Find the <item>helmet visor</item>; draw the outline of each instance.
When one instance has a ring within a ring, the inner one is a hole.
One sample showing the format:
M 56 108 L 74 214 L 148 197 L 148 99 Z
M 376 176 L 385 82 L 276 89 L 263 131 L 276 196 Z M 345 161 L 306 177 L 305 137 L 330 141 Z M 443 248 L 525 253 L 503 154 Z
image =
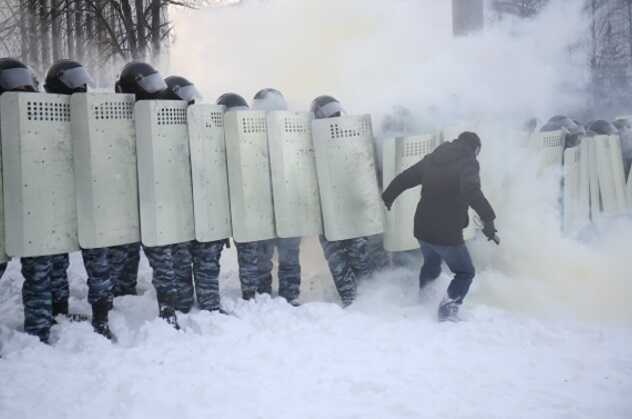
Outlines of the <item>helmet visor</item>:
M 18 68 L 5 69 L 0 72 L 0 86 L 5 90 L 16 90 L 18 89 L 36 91 L 37 89 L 33 74 L 27 68 L 17 67 Z
M 93 87 L 95 85 L 94 81 L 85 68 L 81 66 L 68 69 L 63 71 L 60 75 L 60 79 L 64 85 L 73 90 L 84 86 L 89 86 Z
M 159 73 L 155 72 L 146 76 L 142 76 L 136 80 L 137 83 L 146 93 L 153 94 L 157 93 L 167 88 L 167 86 L 165 82 L 162 78 Z
M 316 118 L 321 119 L 328 118 L 337 117 L 341 116 L 345 114 L 345 112 L 339 103 L 334 101 L 322 106 L 317 108 L 315 112 Z
M 181 99 L 189 103 L 193 101 L 197 98 L 201 98 L 202 97 L 198 90 L 196 89 L 194 85 L 187 85 L 185 86 L 179 86 L 174 89 L 174 93 Z

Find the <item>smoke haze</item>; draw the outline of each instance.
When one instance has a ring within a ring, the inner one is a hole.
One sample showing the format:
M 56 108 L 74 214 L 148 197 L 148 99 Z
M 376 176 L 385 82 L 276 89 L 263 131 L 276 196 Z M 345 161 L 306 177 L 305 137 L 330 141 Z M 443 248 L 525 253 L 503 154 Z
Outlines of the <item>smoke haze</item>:
M 312 99 L 322 94 L 334 94 L 351 113 L 372 113 L 376 133 L 381 136 L 380 121 L 396 106 L 403 106 L 414 114 L 414 129 L 422 133 L 454 126 L 453 132 L 466 128 L 479 131 L 484 144 L 480 159 L 484 189 L 498 213 L 497 226 L 504 243 L 498 248 L 479 240 L 471 245 L 479 269 L 471 300 L 542 314 L 565 313 L 587 319 L 632 323 L 632 311 L 625 305 L 632 295 L 632 269 L 626 262 L 632 229 L 629 218 L 601 226 L 588 242 L 561 237 L 558 203 L 559 170 L 537 177 L 537 159 L 524 145 L 525 135 L 518 130 L 530 116 L 544 121 L 556 113 L 575 114 L 587 106 L 588 64 L 584 41 L 589 27 L 577 1 L 555 1 L 534 20 L 503 20 L 475 36 L 453 39 L 450 1 L 427 0 L 332 0 L 308 1 L 285 0 L 249 1 L 235 7 L 205 10 L 175 10 L 176 41 L 172 51 L 172 72 L 192 79 L 211 103 L 224 92 L 235 91 L 250 101 L 255 92 L 267 86 L 282 90 L 293 110 L 307 110 Z

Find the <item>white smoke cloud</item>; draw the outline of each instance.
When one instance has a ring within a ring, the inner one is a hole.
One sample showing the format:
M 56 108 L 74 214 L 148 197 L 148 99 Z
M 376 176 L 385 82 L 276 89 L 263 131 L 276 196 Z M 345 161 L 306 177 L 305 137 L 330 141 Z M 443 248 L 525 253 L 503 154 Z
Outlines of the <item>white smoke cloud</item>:
M 561 237 L 558 204 L 559 172 L 536 178 L 537 161 L 523 146 L 524 139 L 514 130 L 530 117 L 545 119 L 557 113 L 574 113 L 587 106 L 587 55 L 582 43 L 589 27 L 578 1 L 554 1 L 534 20 L 505 20 L 475 36 L 453 39 L 450 1 L 429 0 L 313 0 L 253 0 L 234 7 L 199 11 L 177 10 L 173 13 L 178 33 L 172 53 L 172 71 L 194 80 L 210 102 L 226 91 L 238 92 L 250 101 L 255 92 L 267 86 L 281 90 L 294 110 L 307 110 L 312 99 L 322 94 L 335 95 L 351 113 L 371 113 L 378 132 L 381 119 L 396 105 L 410 109 L 420 130 L 429 131 L 456 124 L 480 132 L 484 145 L 481 161 L 484 186 L 498 212 L 498 225 L 503 242 L 499 249 L 480 241 L 471 246 L 480 268 L 473 299 L 539 312 L 549 312 L 559 306 L 572 309 L 571 313 L 588 318 L 622 319 L 632 323 L 632 310 L 626 309 L 632 290 L 623 241 L 632 235 L 632 223 L 625 221 L 590 244 Z

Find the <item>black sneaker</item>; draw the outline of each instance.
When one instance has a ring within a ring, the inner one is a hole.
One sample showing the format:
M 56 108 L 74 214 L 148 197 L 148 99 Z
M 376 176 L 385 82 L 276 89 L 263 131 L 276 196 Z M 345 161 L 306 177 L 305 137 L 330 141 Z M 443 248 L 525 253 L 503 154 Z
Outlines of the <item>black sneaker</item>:
M 438 310 L 438 319 L 440 322 L 449 321 L 454 322 L 458 322 L 461 320 L 458 315 L 459 307 L 460 305 L 458 301 L 450 298 L 449 297 L 445 297 L 440 304 Z
M 164 320 L 176 330 L 180 330 L 180 329 L 174 309 L 167 307 L 163 307 L 160 311 L 160 317 Z
M 53 324 L 59 324 L 55 319 L 56 316 L 62 315 L 67 319 L 72 322 L 79 322 L 86 321 L 90 318 L 88 316 L 77 313 L 69 313 L 69 308 L 67 300 L 61 300 L 63 301 L 53 302 L 52 306 Z

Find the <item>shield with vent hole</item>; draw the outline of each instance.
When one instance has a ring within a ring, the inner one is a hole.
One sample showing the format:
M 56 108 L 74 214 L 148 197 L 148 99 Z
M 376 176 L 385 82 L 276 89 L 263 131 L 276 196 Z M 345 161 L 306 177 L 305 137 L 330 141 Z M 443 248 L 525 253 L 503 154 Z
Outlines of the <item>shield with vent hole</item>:
M 271 239 L 275 237 L 273 204 L 267 141 L 266 120 L 266 112 L 258 111 L 230 111 L 225 114 L 224 118 L 232 223 L 234 241 L 240 242 L 248 242 Z
M 187 120 L 187 104 L 181 101 L 138 101 L 135 106 L 135 122 L 137 143 L 139 196 L 140 200 L 141 235 L 142 243 L 147 246 L 160 246 L 184 242 L 194 239 L 193 198 Z
M 421 186 L 403 192 L 394 203 L 390 211 L 386 213 L 384 241 L 384 248 L 389 251 L 405 251 L 419 248 L 419 244 L 414 235 L 414 218 L 421 191 Z M 436 148 L 440 139 L 433 135 L 416 136 L 385 139 L 383 147 L 383 165 L 384 187 L 386 188 L 397 175 L 417 163 Z
M 551 168 L 560 168 L 562 164 L 564 145 L 566 134 L 566 130 L 559 130 L 555 131 L 534 133 L 529 143 L 531 148 L 537 152 L 540 164 L 540 170 Z
M 325 237 L 331 241 L 349 239 L 383 233 L 384 210 L 378 187 L 371 120 L 369 115 L 364 115 L 316 120 L 312 121 L 312 128 L 315 151 Z
M 608 136 L 604 134 L 591 137 L 586 137 L 582 140 L 588 143 L 589 152 L 591 207 L 591 211 L 594 217 L 599 215 L 608 216 L 620 215 L 628 209 L 628 202 L 620 139 L 618 135 Z
M 279 237 L 287 238 L 318 235 L 322 233 L 322 226 L 320 202 L 314 149 L 311 133 L 311 114 L 282 111 L 269 112 L 267 119 L 268 137 L 271 169 L 276 230 Z
M 231 225 L 226 158 L 226 150 L 224 136 L 223 108 L 219 106 L 206 104 L 189 105 L 188 113 L 189 144 L 190 144 L 195 226 L 195 236 L 198 241 L 206 242 L 224 239 L 231 236 Z
M 136 144 L 133 113 L 135 99 L 133 95 L 98 93 L 82 93 L 71 96 L 71 109 L 73 152 L 77 205 L 78 229 L 79 242 L 82 248 L 97 248 L 121 245 L 140 241 L 140 232 L 136 156 Z
M 74 188 L 71 131 L 70 96 L 9 92 L 2 95 L 0 102 L 3 171 L 4 175 L 4 202 L 6 226 L 6 250 L 9 255 L 23 257 L 51 255 L 78 250 L 76 206 Z

